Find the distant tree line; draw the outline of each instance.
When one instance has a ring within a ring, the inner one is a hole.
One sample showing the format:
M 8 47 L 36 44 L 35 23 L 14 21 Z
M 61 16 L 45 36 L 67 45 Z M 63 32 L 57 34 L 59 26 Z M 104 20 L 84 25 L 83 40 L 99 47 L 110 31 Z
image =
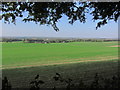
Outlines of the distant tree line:
M 0 41 L 5 42 L 11 42 L 22 41 L 22 39 L 14 39 L 8 38 L 4 38 Z
M 23 41 L 26 43 L 65 43 L 72 42 L 69 40 L 63 40 L 65 39 L 61 40 L 47 40 L 35 39 L 27 39 Z
M 75 42 L 107 42 L 116 41 L 120 41 L 120 40 L 116 39 L 39 39 L 35 38 L 37 39 L 30 38 L 32 39 L 27 39 L 23 38 L 25 39 L 21 38 L 23 39 L 19 38 L 4 38 L 3 37 L 2 42 L 17 42 L 30 43 L 62 43 Z

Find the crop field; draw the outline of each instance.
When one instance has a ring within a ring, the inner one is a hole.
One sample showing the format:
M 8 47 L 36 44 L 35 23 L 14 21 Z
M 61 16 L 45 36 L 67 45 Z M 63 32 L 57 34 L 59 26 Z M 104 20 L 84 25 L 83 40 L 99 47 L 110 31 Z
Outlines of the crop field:
M 117 59 L 118 48 L 116 47 L 111 47 L 109 46 L 117 45 L 117 43 L 93 42 L 74 42 L 72 43 L 54 43 L 48 44 L 30 43 L 3 43 L 3 68 L 12 68 L 26 67 L 33 66 L 46 65 L 58 63 L 76 62 L 90 60 L 96 60 L 113 59 Z
M 74 79 L 75 80 L 77 80 L 82 77 L 86 77 L 86 79 L 89 79 L 93 77 L 93 75 L 97 72 L 102 74 L 100 75 L 108 76 L 108 77 L 116 73 L 117 71 L 118 51 L 118 47 L 115 46 L 119 44 L 116 42 L 72 42 L 70 43 L 50 43 L 46 44 L 36 43 L 3 43 L 3 49 L 2 54 L 3 58 L 2 62 L 3 76 L 7 76 L 13 84 L 14 87 L 29 87 L 29 85 L 23 83 L 28 83 L 36 74 L 40 74 L 41 78 L 48 83 L 48 81 L 51 81 L 51 77 L 54 76 L 55 73 L 58 72 L 65 76 L 66 77 L 70 77 Z M 20 82 L 17 81 L 21 80 L 20 81 Z

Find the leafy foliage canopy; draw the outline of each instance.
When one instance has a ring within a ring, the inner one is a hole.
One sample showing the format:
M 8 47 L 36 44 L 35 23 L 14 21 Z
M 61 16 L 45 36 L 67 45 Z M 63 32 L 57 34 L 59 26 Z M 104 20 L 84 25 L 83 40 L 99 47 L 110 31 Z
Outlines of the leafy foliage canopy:
M 21 17 L 24 22 L 28 22 L 33 21 L 31 22 L 39 23 L 41 25 L 50 25 L 55 29 L 53 30 L 59 31 L 59 29 L 56 25 L 56 23 L 64 16 L 62 15 L 66 15 L 69 23 L 72 24 L 76 21 L 78 20 L 82 23 L 85 23 L 87 18 L 86 15 L 88 13 L 93 16 L 92 19 L 94 21 L 99 20 L 99 22 L 97 24 L 96 29 L 102 25 L 103 25 L 107 24 L 109 20 L 114 20 L 116 23 L 118 20 L 118 18 L 120 14 L 120 7 L 119 2 L 76 2 L 78 3 L 74 2 L 3 2 L 2 5 L 2 19 L 4 19 L 4 22 L 7 23 L 15 23 L 17 17 Z M 24 13 L 25 11 L 27 15 L 25 16 L 24 17 Z

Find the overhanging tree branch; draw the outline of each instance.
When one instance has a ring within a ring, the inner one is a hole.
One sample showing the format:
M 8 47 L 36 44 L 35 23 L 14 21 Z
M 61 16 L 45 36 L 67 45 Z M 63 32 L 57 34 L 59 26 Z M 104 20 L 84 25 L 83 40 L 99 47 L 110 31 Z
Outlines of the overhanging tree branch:
M 113 20 L 116 22 L 118 21 L 118 18 L 120 14 L 120 7 L 119 2 L 76 2 L 78 3 L 74 2 L 8 2 L 3 2 L 2 5 L 2 18 L 5 22 L 6 23 L 15 23 L 16 18 L 18 17 L 22 18 L 24 22 L 31 22 L 39 23 L 41 25 L 50 25 L 55 29 L 53 30 L 59 31 L 59 29 L 56 25 L 56 24 L 60 18 L 61 19 L 63 15 L 66 15 L 68 18 L 68 22 L 71 24 L 78 20 L 82 23 L 85 23 L 87 18 L 86 19 L 86 14 L 88 13 L 93 16 L 93 21 L 100 20 L 97 24 L 96 29 L 108 23 L 108 21 Z M 27 16 L 25 18 L 24 13 L 25 12 L 27 12 Z

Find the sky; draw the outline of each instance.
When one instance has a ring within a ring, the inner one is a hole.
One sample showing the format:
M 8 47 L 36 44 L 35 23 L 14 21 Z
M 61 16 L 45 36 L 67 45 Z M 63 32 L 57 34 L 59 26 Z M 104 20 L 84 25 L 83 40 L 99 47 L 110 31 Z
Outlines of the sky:
M 92 16 L 88 15 L 87 16 L 87 22 L 83 24 L 78 21 L 76 21 L 73 25 L 69 24 L 66 16 L 63 16 L 57 24 L 58 27 L 60 31 L 56 32 L 51 26 L 47 26 L 43 25 L 41 26 L 38 24 L 32 23 L 34 22 L 25 23 L 20 20 L 22 19 L 17 19 L 16 24 L 17 25 L 11 24 L 5 24 L 2 20 L 0 23 L 2 23 L 2 36 L 5 37 L 66 37 L 70 38 L 68 37 L 81 38 L 118 38 L 118 21 L 117 23 L 113 21 L 109 21 L 107 25 L 105 25 L 100 28 L 99 27 L 96 31 L 96 26 L 97 22 L 93 22 L 92 20 Z

